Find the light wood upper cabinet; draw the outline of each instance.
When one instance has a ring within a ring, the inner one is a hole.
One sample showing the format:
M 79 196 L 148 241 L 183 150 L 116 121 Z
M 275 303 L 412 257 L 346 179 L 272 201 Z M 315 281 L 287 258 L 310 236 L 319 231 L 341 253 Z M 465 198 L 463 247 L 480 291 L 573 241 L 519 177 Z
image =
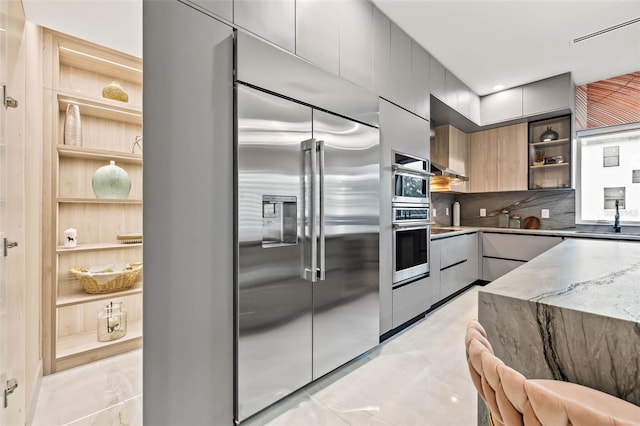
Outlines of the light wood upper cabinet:
M 431 145 L 431 161 L 437 164 L 447 167 L 460 174 L 468 176 L 469 150 L 469 135 L 450 125 L 435 127 L 435 137 Z M 461 192 L 468 192 L 468 182 L 458 182 L 450 185 L 450 191 Z
M 528 186 L 528 148 L 527 139 L 528 127 L 527 123 L 522 123 L 504 127 L 498 129 L 498 148 L 497 167 L 498 171 L 497 190 L 502 191 L 527 190 Z
M 234 24 L 247 30 L 291 52 L 295 52 L 295 9 L 296 7 L 295 0 L 272 0 L 266 1 L 244 0 L 234 0 Z
M 528 154 L 527 133 L 527 122 L 514 125 L 477 132 L 470 134 L 470 143 L 469 182 L 471 192 L 485 192 L 523 190 L 527 189 Z
M 340 73 L 340 18 L 339 14 L 340 8 L 338 2 L 327 2 L 320 0 L 307 0 L 296 2 L 296 54 L 301 57 L 336 75 Z

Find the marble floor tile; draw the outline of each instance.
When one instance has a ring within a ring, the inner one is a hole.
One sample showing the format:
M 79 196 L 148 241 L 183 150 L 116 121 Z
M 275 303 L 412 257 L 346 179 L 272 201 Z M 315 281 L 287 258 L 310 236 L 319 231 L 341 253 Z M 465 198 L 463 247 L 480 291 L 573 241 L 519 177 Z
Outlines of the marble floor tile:
M 471 426 L 476 424 L 477 408 L 477 395 L 468 373 L 464 345 L 464 335 L 468 321 L 477 317 L 478 287 L 473 287 L 367 353 L 280 401 L 244 422 L 241 426 L 413 426 Z M 44 377 L 33 423 L 34 426 L 142 425 L 142 350 L 138 350 Z
M 119 355 L 47 376 L 43 378 L 32 426 L 49 426 L 74 424 L 78 421 L 96 416 L 113 407 L 132 407 L 132 402 L 137 400 L 140 406 L 138 417 L 141 419 L 142 371 L 142 350 L 138 350 Z M 142 422 L 135 423 L 133 415 L 131 424 L 142 424 Z M 112 423 L 100 422 L 98 424 L 108 425 Z M 132 413 L 133 408 L 127 410 Z

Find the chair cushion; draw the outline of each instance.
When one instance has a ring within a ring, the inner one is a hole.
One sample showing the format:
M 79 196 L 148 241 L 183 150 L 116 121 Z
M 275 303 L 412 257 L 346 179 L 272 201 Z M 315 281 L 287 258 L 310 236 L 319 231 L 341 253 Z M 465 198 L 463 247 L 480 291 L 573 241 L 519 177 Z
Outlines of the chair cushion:
M 577 384 L 563 381 L 551 380 L 534 379 L 528 381 L 539 385 L 552 392 L 572 402 L 577 406 L 585 406 L 593 410 L 596 410 L 607 416 L 617 420 L 621 420 L 629 422 L 633 424 L 640 424 L 640 407 L 619 398 L 600 391 Z M 619 424 L 614 421 L 609 424 Z

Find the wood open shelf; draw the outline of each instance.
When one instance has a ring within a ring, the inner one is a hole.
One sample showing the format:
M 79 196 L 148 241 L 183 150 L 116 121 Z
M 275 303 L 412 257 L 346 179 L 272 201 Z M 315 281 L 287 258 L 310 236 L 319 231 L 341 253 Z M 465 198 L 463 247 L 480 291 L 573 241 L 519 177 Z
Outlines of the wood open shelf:
M 138 107 L 131 107 L 124 103 L 107 99 L 96 99 L 62 91 L 57 92 L 58 107 L 60 111 L 65 112 L 69 104 L 74 104 L 78 105 L 81 115 L 85 115 L 117 121 L 142 125 L 142 109 Z
M 531 142 L 530 145 L 536 147 L 545 147 L 558 145 L 562 145 L 568 142 L 570 140 L 567 138 L 562 138 L 564 139 L 559 139 L 551 141 L 541 142 Z
M 98 342 L 96 331 L 94 330 L 58 338 L 57 351 L 57 357 L 62 358 L 78 354 L 96 349 L 100 349 L 111 346 L 119 345 L 135 339 L 140 339 L 142 336 L 142 321 L 127 321 L 127 334 L 120 339 L 108 342 Z
M 85 198 L 58 198 L 58 202 L 61 203 L 87 204 L 126 204 L 141 205 L 143 200 L 135 199 L 107 199 Z
M 136 247 L 140 247 L 144 244 L 140 243 L 127 243 L 129 244 L 121 243 L 88 243 L 86 244 L 79 244 L 73 248 L 66 248 L 63 246 L 57 246 L 56 252 L 60 254 L 67 253 L 91 251 L 110 250 L 132 248 Z
M 73 293 L 62 295 L 57 298 L 57 307 L 60 308 L 90 302 L 109 299 L 116 297 L 121 297 L 143 293 L 142 292 L 143 281 L 140 281 L 135 283 L 133 287 L 129 289 L 120 291 L 100 294 L 92 294 L 79 290 Z
M 70 40 L 60 39 L 58 54 L 60 63 L 66 65 L 100 74 L 119 78 L 138 83 L 142 81 L 142 71 L 141 67 L 130 60 L 121 55 L 110 52 L 104 51 L 98 53 L 87 48 L 83 44 L 74 42 Z
M 60 157 L 85 159 L 92 160 L 115 160 L 123 163 L 142 164 L 142 155 L 133 153 L 125 153 L 118 151 L 104 150 L 84 147 L 59 144 L 57 148 Z
M 537 169 L 552 168 L 565 167 L 569 166 L 569 163 L 562 163 L 558 164 L 550 164 L 535 166 L 530 166 L 531 169 Z

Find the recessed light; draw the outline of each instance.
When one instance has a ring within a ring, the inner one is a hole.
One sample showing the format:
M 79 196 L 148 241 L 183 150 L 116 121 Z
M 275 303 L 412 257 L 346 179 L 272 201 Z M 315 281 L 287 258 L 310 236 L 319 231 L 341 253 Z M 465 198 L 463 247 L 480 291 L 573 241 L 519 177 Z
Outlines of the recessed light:
M 494 91 L 498 91 L 504 89 L 505 86 L 502 84 L 497 84 L 499 85 L 495 85 L 492 90 Z

